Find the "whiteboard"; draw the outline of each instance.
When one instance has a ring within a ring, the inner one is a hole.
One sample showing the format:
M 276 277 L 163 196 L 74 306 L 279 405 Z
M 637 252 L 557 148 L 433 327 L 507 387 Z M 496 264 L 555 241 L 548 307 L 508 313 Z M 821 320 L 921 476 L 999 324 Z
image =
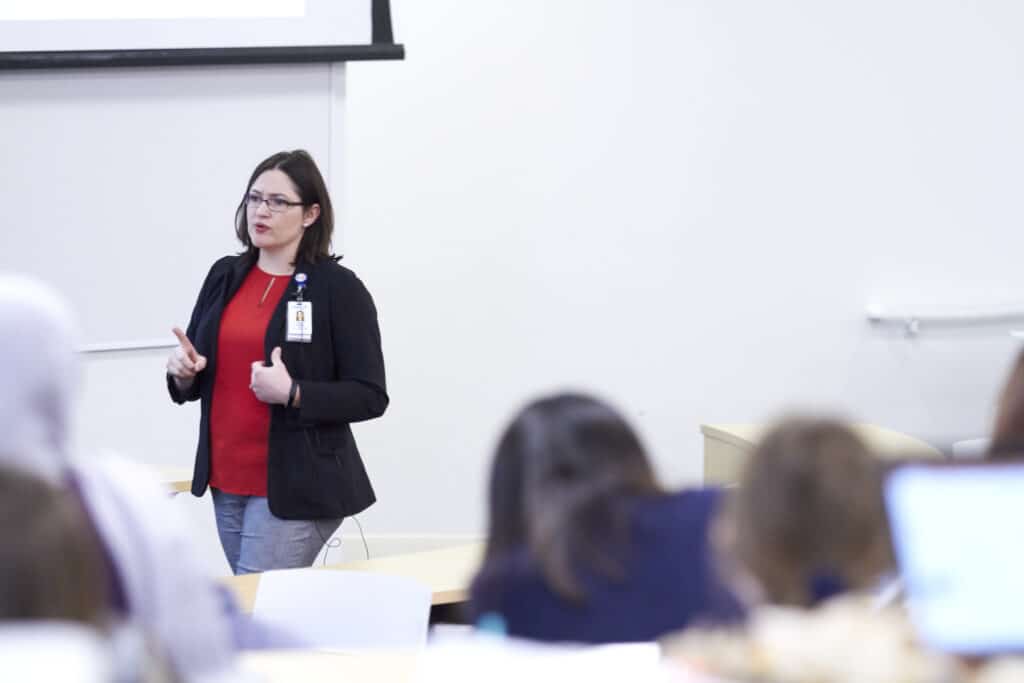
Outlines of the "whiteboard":
M 0 75 L 0 181 L 4 210 L 4 249 L 0 251 L 0 270 L 28 273 L 49 281 L 68 297 L 81 320 L 87 346 L 171 337 L 170 327 L 186 324 L 201 282 L 215 258 L 241 250 L 234 234 L 233 217 L 253 168 L 268 155 L 284 149 L 306 148 L 326 175 L 336 203 L 340 203 L 338 160 L 343 128 L 344 65 L 311 65 L 88 70 L 78 71 L 13 72 Z

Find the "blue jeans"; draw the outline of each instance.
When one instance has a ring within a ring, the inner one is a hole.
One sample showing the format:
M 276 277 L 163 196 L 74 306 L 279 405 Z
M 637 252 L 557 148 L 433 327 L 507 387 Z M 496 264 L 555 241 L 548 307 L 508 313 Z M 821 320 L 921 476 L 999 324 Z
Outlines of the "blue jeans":
M 283 520 L 271 514 L 266 497 L 250 496 L 227 493 L 211 487 L 217 529 L 221 544 L 232 571 L 236 575 L 270 570 L 310 566 L 323 546 L 340 526 L 342 520 Z

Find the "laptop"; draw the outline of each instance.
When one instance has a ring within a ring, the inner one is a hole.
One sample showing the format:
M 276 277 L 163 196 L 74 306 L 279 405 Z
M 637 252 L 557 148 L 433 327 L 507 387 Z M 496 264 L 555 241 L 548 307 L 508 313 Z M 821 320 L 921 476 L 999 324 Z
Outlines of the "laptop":
M 982 464 L 951 466 L 907 465 L 890 472 L 885 482 L 885 497 L 896 557 L 904 584 L 910 616 L 921 639 L 935 649 L 957 654 L 976 655 L 1024 651 L 1024 465 Z

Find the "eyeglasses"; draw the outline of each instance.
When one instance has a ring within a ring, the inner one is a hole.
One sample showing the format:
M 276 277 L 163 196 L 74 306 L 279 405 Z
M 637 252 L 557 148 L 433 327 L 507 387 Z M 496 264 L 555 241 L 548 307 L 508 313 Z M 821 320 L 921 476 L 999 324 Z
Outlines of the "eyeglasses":
M 259 193 L 255 192 L 249 192 L 245 198 L 245 202 L 249 209 L 253 210 L 258 209 L 261 204 L 265 202 L 271 212 L 278 213 L 282 212 L 293 206 L 303 206 L 304 202 L 292 202 L 281 196 L 275 195 L 265 197 Z

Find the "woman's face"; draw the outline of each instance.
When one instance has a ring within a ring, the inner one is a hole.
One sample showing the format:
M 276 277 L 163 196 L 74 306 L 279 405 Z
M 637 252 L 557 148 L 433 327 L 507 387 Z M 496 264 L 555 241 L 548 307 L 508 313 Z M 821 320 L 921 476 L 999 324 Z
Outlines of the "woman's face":
M 278 250 L 284 248 L 296 248 L 306 227 L 313 222 L 319 214 L 319 205 L 304 207 L 300 205 L 301 200 L 289 176 L 279 169 L 271 169 L 258 176 L 249 189 L 247 204 L 247 217 L 248 233 L 253 246 L 260 249 Z

